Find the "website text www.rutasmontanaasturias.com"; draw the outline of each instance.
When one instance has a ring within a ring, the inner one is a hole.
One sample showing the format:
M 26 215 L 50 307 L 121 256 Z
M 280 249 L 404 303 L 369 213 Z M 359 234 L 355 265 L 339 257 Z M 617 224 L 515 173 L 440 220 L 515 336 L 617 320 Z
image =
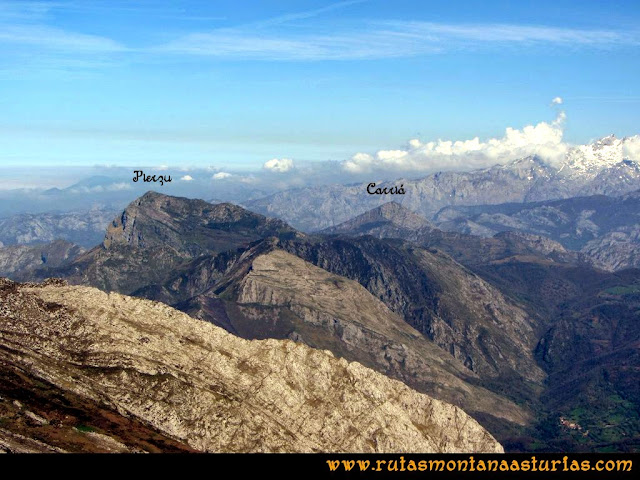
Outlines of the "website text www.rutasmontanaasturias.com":
M 332 472 L 344 471 L 342 472 L 409 472 L 413 471 L 432 472 L 631 472 L 634 461 L 628 459 L 622 459 L 578 460 L 565 456 L 560 459 L 540 459 L 533 456 L 523 459 L 480 459 L 470 456 L 465 459 L 446 460 L 441 458 L 424 460 L 405 459 L 404 455 L 394 459 L 354 460 L 345 459 L 331 460 L 326 460 L 328 470 Z

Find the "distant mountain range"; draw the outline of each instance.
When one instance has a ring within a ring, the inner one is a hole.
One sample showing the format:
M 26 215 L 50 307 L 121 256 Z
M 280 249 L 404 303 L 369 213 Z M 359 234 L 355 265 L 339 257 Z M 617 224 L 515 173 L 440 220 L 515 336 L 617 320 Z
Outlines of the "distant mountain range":
M 510 450 L 552 450 L 635 449 L 640 443 L 640 425 L 636 416 L 619 417 L 622 411 L 640 407 L 640 393 L 635 372 L 640 365 L 633 326 L 637 320 L 640 271 L 631 269 L 611 274 L 594 266 L 594 258 L 568 249 L 556 241 L 533 233 L 501 232 L 490 238 L 440 230 L 433 223 L 397 204 L 384 205 L 320 234 L 306 235 L 279 220 L 271 219 L 230 204 L 213 204 L 149 192 L 134 202 L 110 222 L 103 243 L 61 267 L 42 267 L 31 271 L 21 280 L 36 280 L 58 275 L 74 283 L 161 301 L 246 339 L 288 339 L 326 350 L 401 381 L 415 389 L 463 408 L 498 438 Z M 585 425 L 580 433 L 559 423 L 560 416 Z
M 398 179 L 393 181 L 377 182 L 380 187 L 404 186 L 405 195 L 371 195 L 367 193 L 368 183 L 349 185 L 334 185 L 287 190 L 260 199 L 244 202 L 245 206 L 254 211 L 283 219 L 296 228 L 309 232 L 331 227 L 390 201 L 394 201 L 429 219 L 444 207 L 457 206 L 487 205 L 518 202 L 532 202 L 600 194 L 612 196 L 622 195 L 640 189 L 640 166 L 637 159 L 625 158 L 625 140 L 610 136 L 588 145 L 570 149 L 562 163 L 552 165 L 535 156 L 514 160 L 506 164 L 469 172 L 439 172 L 420 179 Z
M 0 219 L 0 246 L 23 245 L 32 245 L 41 244 L 61 239 L 77 244 L 85 248 L 90 248 L 100 243 L 104 237 L 105 226 L 114 218 L 118 210 L 102 208 L 96 208 L 87 210 L 78 210 L 73 212 L 61 213 L 22 214 Z
M 329 235 L 359 236 L 368 235 L 380 238 L 397 238 L 416 243 L 424 247 L 441 249 L 461 263 L 470 267 L 495 262 L 514 257 L 532 257 L 547 261 L 557 261 L 563 263 L 594 265 L 598 263 L 586 255 L 568 250 L 559 243 L 544 236 L 528 233 L 517 230 L 504 230 L 491 237 L 487 237 L 460 232 L 441 230 L 432 223 L 394 202 L 390 202 L 336 226 L 328 228 L 319 233 Z M 530 204 L 513 204 L 520 206 Z
M 445 207 L 434 218 L 434 222 L 442 229 L 483 236 L 492 236 L 499 232 L 512 231 L 530 233 L 547 237 L 562 244 L 565 248 L 583 252 L 604 268 L 615 270 L 632 267 L 640 267 L 640 190 L 618 197 L 598 195 L 543 202 L 457 207 Z

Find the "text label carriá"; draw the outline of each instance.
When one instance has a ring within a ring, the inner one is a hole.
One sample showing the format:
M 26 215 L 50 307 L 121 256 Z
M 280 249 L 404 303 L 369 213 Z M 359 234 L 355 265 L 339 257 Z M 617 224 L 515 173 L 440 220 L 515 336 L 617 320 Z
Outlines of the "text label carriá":
M 383 188 L 380 187 L 376 188 L 376 183 L 368 183 L 367 189 L 367 193 L 372 194 L 404 194 L 406 193 L 404 189 L 402 184 L 398 187 L 396 186 L 388 188 L 387 187 Z M 375 189 L 375 190 L 371 190 L 375 188 Z

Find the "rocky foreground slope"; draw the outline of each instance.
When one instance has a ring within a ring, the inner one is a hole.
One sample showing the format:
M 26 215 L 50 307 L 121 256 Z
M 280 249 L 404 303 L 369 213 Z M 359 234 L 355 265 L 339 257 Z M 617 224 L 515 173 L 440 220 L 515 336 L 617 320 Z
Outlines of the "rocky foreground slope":
M 209 321 L 241 337 L 249 339 L 263 338 L 292 339 L 318 349 L 328 349 L 337 356 L 360 363 L 388 376 L 399 380 L 416 390 L 461 407 L 475 418 L 493 418 L 493 424 L 485 421 L 484 425 L 491 429 L 497 423 L 525 424 L 531 419 L 528 411 L 504 396 L 480 387 L 481 376 L 467 368 L 407 323 L 357 282 L 328 272 L 282 250 L 273 245 L 261 245 L 243 254 L 243 258 L 216 287 L 176 307 L 195 317 Z M 530 369 L 535 368 L 522 359 L 519 361 Z
M 2 278 L 0 290 L 0 449 L 15 451 L 79 450 L 84 451 L 184 451 L 190 449 L 221 452 L 270 451 L 452 452 L 456 451 L 501 452 L 503 448 L 475 421 L 458 408 L 416 392 L 357 363 L 335 358 L 332 354 L 289 341 L 246 341 L 162 304 L 84 287 L 73 287 L 53 282 L 42 285 L 17 284 Z

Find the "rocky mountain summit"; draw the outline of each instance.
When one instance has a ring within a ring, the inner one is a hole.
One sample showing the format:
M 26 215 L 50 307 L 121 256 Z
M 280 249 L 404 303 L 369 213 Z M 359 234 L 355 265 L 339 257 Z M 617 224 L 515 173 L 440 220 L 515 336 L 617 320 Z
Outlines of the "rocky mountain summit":
M 109 226 L 102 244 L 106 250 L 119 246 L 151 249 L 155 247 L 173 249 L 177 254 L 187 257 L 195 257 L 203 253 L 219 252 L 228 250 L 268 236 L 290 235 L 294 236 L 298 233 L 282 221 L 253 213 L 235 205 L 227 203 L 213 205 L 204 201 L 164 195 L 150 191 L 130 204 Z
M 393 230 L 401 230 L 406 233 L 426 229 L 430 229 L 434 228 L 433 224 L 421 216 L 404 207 L 400 204 L 396 202 L 389 202 L 368 211 L 360 215 L 341 224 L 323 230 L 319 233 L 328 234 L 339 234 L 343 233 L 356 234 L 363 233 L 368 234 L 382 238 L 398 238 Z
M 560 174 L 567 177 L 579 178 L 583 180 L 592 180 L 602 172 L 609 168 L 618 166 L 623 162 L 630 160 L 626 149 L 627 144 L 639 137 L 627 137 L 620 139 L 612 134 L 585 145 L 580 145 L 570 148 L 558 169 Z M 635 158 L 631 160 L 639 160 Z
M 482 427 L 460 409 L 414 391 L 402 383 L 323 351 L 285 340 L 248 341 L 231 335 L 211 324 L 190 317 L 163 304 L 56 282 L 42 284 L 17 284 L 0 279 L 0 417 L 0 449 L 12 451 L 159 451 L 264 452 L 502 452 L 502 447 Z
M 62 269 L 42 269 L 34 275 L 33 279 L 42 279 L 52 276 L 61 276 L 76 284 L 92 285 L 104 290 L 129 294 L 147 286 L 165 283 L 186 265 L 202 256 L 235 250 L 265 237 L 290 238 L 302 235 L 281 221 L 250 212 L 240 207 L 226 203 L 214 205 L 204 201 L 164 195 L 154 192 L 149 192 L 132 202 L 125 210 L 109 223 L 102 244 L 90 250 Z

